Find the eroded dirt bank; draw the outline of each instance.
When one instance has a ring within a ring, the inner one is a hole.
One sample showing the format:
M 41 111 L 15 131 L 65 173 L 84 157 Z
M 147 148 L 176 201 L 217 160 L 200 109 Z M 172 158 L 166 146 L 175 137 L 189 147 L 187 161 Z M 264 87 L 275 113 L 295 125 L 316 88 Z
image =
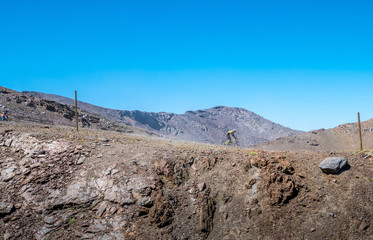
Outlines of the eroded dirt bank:
M 268 152 L 171 141 L 125 134 L 84 129 L 77 134 L 72 128 L 62 127 L 4 125 L 0 126 L 0 160 L 1 168 L 0 191 L 0 238 L 5 239 L 373 239 L 373 153 L 369 151 L 356 153 Z M 318 170 L 318 164 L 327 156 L 345 156 L 351 167 L 338 175 L 327 175 Z

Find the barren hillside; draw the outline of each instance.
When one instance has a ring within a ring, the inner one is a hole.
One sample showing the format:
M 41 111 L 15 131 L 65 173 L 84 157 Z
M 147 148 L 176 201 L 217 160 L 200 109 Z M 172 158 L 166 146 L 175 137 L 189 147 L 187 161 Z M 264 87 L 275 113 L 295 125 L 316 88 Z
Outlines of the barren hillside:
M 196 144 L 90 129 L 84 129 L 77 134 L 72 127 L 41 125 L 27 125 L 9 122 L 0 124 L 0 238 L 7 239 L 228 239 L 373 239 L 373 151 L 355 153 L 345 152 L 269 152 L 216 146 L 205 144 Z M 350 168 L 337 175 L 326 175 L 319 170 L 318 165 L 327 156 L 343 156 L 348 160 Z
M 0 86 L 0 112 L 7 111 L 10 122 L 33 123 L 39 123 L 51 125 L 56 125 L 75 126 L 75 107 L 68 105 L 25 94 L 5 88 Z M 119 123 L 111 121 L 99 115 L 83 111 L 80 108 L 78 112 L 79 127 L 87 127 L 95 129 L 118 131 L 119 132 L 129 132 L 141 134 L 153 135 L 154 134 L 145 130 Z M 83 116 L 86 115 L 86 121 L 83 121 Z
M 360 143 L 357 123 L 350 123 L 348 124 L 343 124 L 331 129 L 324 129 L 316 130 L 294 136 L 281 138 L 265 143 L 252 146 L 252 148 L 257 149 L 279 151 L 301 151 L 305 150 L 310 151 L 356 151 L 360 150 Z M 361 123 L 363 144 L 363 149 L 373 149 L 373 119 Z

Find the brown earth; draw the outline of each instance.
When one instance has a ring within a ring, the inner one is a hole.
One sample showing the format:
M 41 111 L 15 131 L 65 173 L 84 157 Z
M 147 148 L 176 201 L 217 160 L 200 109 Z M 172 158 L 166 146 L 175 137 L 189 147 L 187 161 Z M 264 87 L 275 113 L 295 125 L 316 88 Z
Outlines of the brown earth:
M 305 151 L 319 152 L 332 151 L 360 151 L 360 145 L 358 123 L 348 123 L 329 129 L 320 129 L 288 137 L 279 138 L 273 141 L 261 144 L 255 145 L 251 148 L 272 151 Z M 373 119 L 361 123 L 361 128 L 363 145 L 363 149 L 373 149 Z
M 90 129 L 83 129 L 77 133 L 70 127 L 42 125 L 28 125 L 8 122 L 0 124 L 0 239 L 228 239 L 373 239 L 373 151 L 355 152 L 272 152 L 172 141 L 153 137 Z M 336 175 L 325 175 L 318 167 L 319 163 L 328 156 L 343 156 L 349 161 L 349 168 Z

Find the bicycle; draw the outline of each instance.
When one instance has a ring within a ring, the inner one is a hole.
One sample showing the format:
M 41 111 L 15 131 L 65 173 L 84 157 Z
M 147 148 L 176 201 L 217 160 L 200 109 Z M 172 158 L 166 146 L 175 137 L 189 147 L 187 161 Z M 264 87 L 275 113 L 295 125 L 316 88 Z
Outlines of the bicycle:
M 239 146 L 239 142 L 236 138 L 232 138 L 232 139 L 231 141 L 227 140 L 223 140 L 221 143 L 222 145 L 227 146 Z

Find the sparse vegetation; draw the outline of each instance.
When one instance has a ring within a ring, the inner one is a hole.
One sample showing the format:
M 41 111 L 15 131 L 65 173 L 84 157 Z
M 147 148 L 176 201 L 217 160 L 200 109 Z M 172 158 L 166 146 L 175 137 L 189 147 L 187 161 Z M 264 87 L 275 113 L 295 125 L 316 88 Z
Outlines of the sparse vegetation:
M 74 224 L 77 220 L 74 218 L 73 218 L 69 220 L 68 224 L 70 225 Z

